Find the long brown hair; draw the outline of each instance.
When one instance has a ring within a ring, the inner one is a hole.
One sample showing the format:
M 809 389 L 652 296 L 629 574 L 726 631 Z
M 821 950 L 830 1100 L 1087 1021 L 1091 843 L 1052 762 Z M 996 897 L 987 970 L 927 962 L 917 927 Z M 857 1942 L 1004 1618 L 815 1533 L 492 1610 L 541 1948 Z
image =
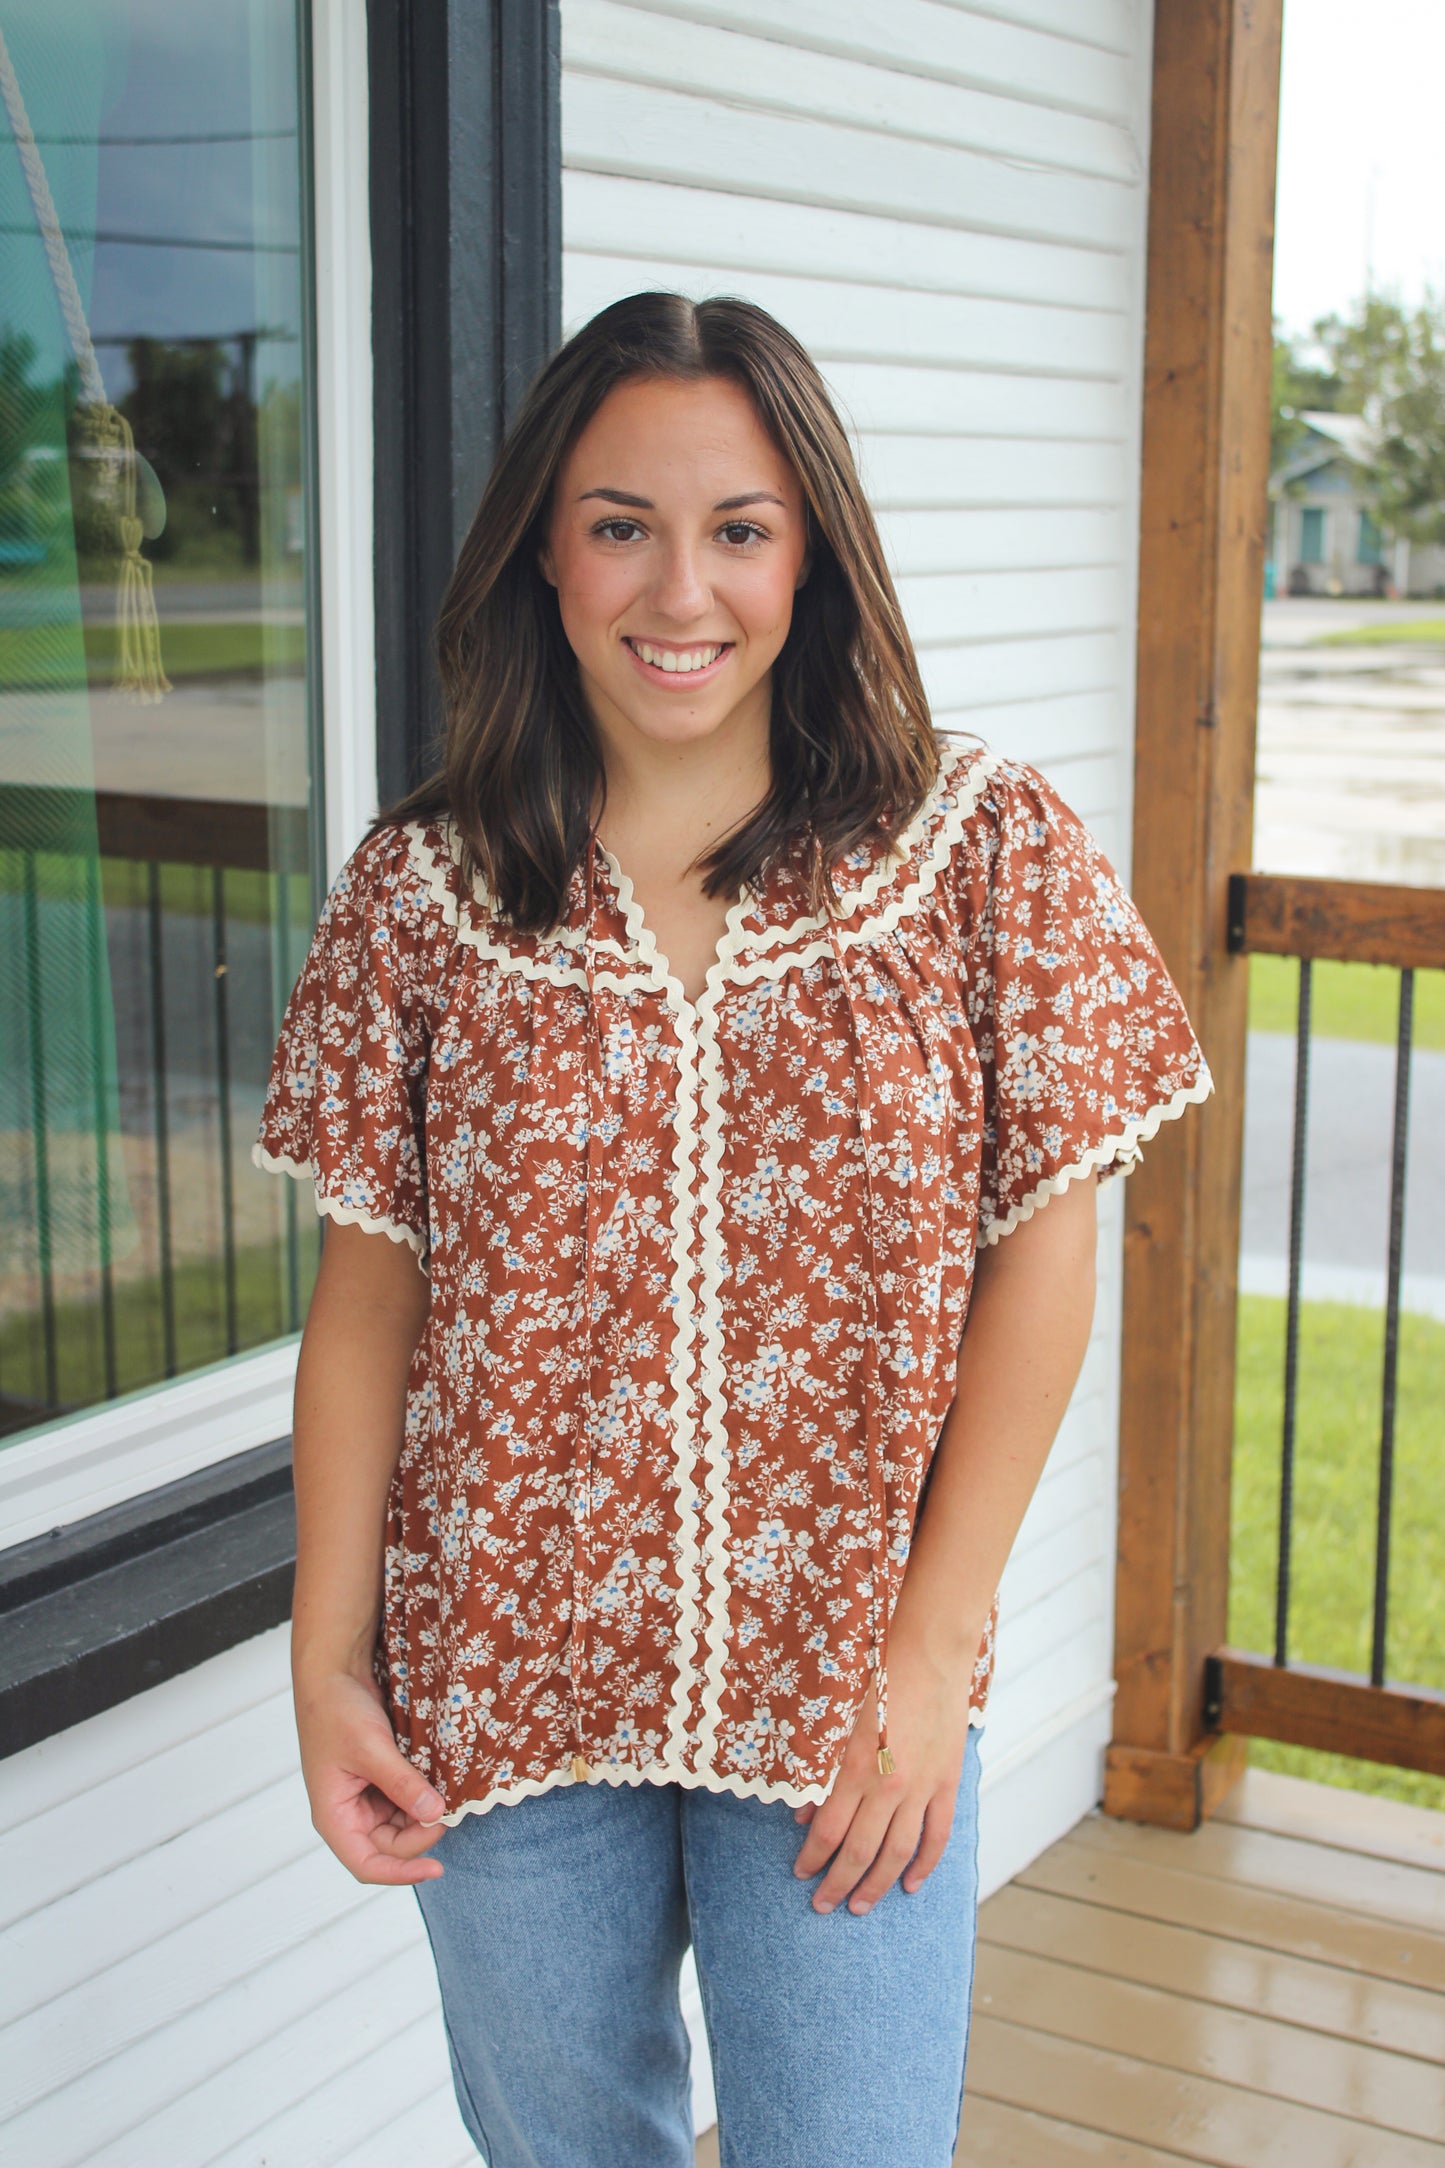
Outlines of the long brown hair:
M 764 427 L 799 475 L 813 560 L 771 675 L 770 791 L 749 816 L 699 861 L 707 895 L 735 894 L 801 840 L 818 839 L 824 871 L 866 838 L 894 842 L 938 776 L 940 753 L 912 645 L 844 429 L 816 367 L 802 345 L 768 312 L 738 297 L 692 301 L 674 292 L 640 292 L 604 308 L 559 349 L 539 372 L 509 429 L 456 562 L 434 629 L 446 724 L 442 765 L 371 824 L 451 815 L 464 869 L 522 932 L 546 932 L 561 920 L 569 881 L 582 858 L 606 772 L 554 590 L 540 570 L 556 476 L 582 430 L 613 387 L 638 378 L 729 378 L 746 390 Z

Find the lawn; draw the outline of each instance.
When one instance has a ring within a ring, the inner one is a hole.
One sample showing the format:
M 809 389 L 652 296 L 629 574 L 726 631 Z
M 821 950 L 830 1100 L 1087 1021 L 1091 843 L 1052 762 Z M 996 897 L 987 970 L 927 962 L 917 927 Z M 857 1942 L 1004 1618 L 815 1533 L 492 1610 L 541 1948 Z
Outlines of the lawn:
M 1411 643 L 1445 644 L 1445 619 L 1420 619 L 1379 623 L 1323 634 L 1312 645 L 1378 646 Z
M 307 1192 L 297 1188 L 297 1314 L 293 1323 L 285 1245 L 270 1243 L 241 1248 L 236 1253 L 238 1351 L 259 1347 L 300 1328 L 319 1259 L 320 1223 Z M 173 1269 L 177 1370 L 181 1375 L 227 1358 L 222 1260 L 183 1260 Z M 119 1392 L 123 1394 L 164 1382 L 164 1356 L 160 1280 L 155 1276 L 116 1281 L 115 1328 Z M 58 1301 L 55 1316 L 57 1378 L 61 1403 L 68 1409 L 81 1409 L 102 1401 L 105 1387 L 99 1301 L 88 1297 Z M 17 1313 L 0 1328 L 0 1375 L 13 1395 L 39 1401 L 43 1395 L 40 1340 L 35 1313 Z
M 1332 1304 L 1302 1306 L 1299 1415 L 1295 1462 L 1288 1658 L 1368 1675 L 1373 1598 L 1383 1321 L 1379 1312 Z M 1386 1663 L 1386 1680 L 1445 1690 L 1445 1427 L 1445 1324 L 1409 1315 L 1402 1320 Z M 1272 1654 L 1278 1544 L 1285 1304 L 1282 1298 L 1246 1296 L 1240 1298 L 1228 1641 L 1235 1648 Z M 1361 1760 L 1253 1739 L 1250 1764 L 1445 1810 L 1445 1780 Z
M 1318 961 L 1311 972 L 1311 1029 L 1318 1036 L 1394 1045 L 1396 1039 L 1399 995 L 1399 972 L 1384 966 Z M 1294 1035 L 1296 1029 L 1299 965 L 1290 958 L 1259 955 L 1250 958 L 1249 1027 L 1253 1030 Z M 1445 1050 L 1445 971 L 1419 971 L 1415 975 L 1414 1044 L 1421 1049 Z
M 299 674 L 306 660 L 306 627 L 300 622 L 267 623 L 258 618 L 215 621 L 185 618 L 167 622 L 161 607 L 160 645 L 164 668 L 172 683 L 225 677 Z M 59 634 L 55 626 L 0 626 L 0 681 L 9 689 L 69 690 L 81 683 L 80 652 L 71 636 Z M 83 629 L 84 673 L 89 680 L 104 686 L 115 673 L 119 634 L 112 620 L 87 623 Z

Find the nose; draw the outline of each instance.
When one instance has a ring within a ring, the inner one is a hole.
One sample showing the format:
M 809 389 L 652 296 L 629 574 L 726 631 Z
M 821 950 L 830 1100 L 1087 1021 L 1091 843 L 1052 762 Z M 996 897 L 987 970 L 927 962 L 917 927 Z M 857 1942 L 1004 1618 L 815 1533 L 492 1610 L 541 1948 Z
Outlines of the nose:
M 680 626 L 687 626 L 712 609 L 712 589 L 704 576 L 699 552 L 685 539 L 676 539 L 667 549 L 657 566 L 650 599 L 658 615 Z

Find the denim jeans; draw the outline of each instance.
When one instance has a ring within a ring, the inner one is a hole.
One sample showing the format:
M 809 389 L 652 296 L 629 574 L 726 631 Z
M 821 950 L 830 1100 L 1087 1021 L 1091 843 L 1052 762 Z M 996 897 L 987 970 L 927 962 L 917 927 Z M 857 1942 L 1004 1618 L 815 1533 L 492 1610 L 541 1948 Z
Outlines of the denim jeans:
M 962 2115 L 977 1914 L 977 1804 L 981 1727 L 970 1727 L 951 1834 L 942 1860 L 911 1895 L 896 1881 L 866 1915 L 815 1912 L 811 1900 L 825 1870 L 804 1882 L 791 1871 L 806 1834 L 788 1805 L 666 1784 L 573 1784 L 463 1820 L 433 1848 L 447 1872 L 416 1889 L 437 1965 L 457 2095 L 465 2124 L 489 2168 L 693 2168 L 688 2037 L 679 2005 L 679 1971 L 689 1940 L 694 1945 L 717 2094 L 722 2168 L 948 2168 Z

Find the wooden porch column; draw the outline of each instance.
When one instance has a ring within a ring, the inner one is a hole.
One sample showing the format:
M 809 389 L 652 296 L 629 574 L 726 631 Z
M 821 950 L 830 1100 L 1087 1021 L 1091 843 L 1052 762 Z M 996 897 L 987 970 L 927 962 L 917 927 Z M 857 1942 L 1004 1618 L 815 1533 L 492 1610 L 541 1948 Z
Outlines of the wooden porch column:
M 1215 1076 L 1216 1096 L 1162 1131 L 1127 1184 L 1114 1733 L 1106 1758 L 1106 1813 L 1191 1829 L 1244 1769 L 1245 1741 L 1204 1730 L 1204 1656 L 1225 1643 L 1247 969 L 1226 947 L 1227 876 L 1251 865 L 1256 700 L 1269 441 L 1273 232 L 1282 0 L 1156 0 L 1150 173 L 1132 890 L 1181 990 Z

